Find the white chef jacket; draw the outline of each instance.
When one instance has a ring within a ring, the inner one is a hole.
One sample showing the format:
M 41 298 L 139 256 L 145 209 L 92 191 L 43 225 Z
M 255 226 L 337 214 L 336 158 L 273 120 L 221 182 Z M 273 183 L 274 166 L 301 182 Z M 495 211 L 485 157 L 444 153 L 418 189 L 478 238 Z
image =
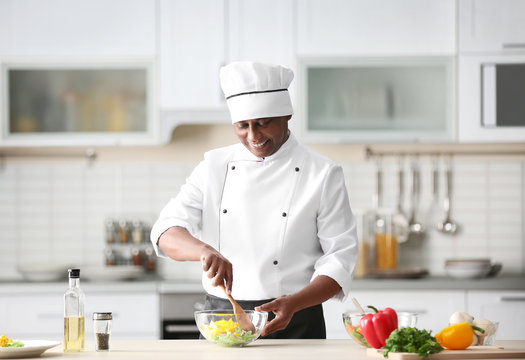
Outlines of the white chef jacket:
M 186 228 L 191 234 L 218 250 L 232 263 L 233 269 L 232 297 L 241 300 L 263 300 L 291 294 L 299 291 L 318 275 L 326 275 L 336 281 L 343 289 L 334 297 L 343 300 L 348 294 L 357 257 L 356 223 L 351 210 L 341 167 L 325 157 L 298 143 L 292 133 L 276 153 L 265 158 L 256 157 L 240 143 L 207 152 L 201 162 L 188 178 L 177 196 L 169 201 L 152 228 L 151 240 L 158 256 L 166 257 L 156 244 L 161 234 L 171 227 L 178 226 Z M 202 282 L 206 292 L 219 297 L 226 297 L 221 289 L 211 285 L 211 280 L 203 273 Z

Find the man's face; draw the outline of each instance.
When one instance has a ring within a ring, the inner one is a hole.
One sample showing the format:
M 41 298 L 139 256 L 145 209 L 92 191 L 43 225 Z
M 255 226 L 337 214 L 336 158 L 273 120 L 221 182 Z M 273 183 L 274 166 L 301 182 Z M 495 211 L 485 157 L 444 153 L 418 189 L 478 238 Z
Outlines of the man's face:
M 252 153 L 258 157 L 266 157 L 275 153 L 288 138 L 288 122 L 291 118 L 291 114 L 286 116 L 255 119 L 237 122 L 233 124 L 234 131 L 242 144 Z

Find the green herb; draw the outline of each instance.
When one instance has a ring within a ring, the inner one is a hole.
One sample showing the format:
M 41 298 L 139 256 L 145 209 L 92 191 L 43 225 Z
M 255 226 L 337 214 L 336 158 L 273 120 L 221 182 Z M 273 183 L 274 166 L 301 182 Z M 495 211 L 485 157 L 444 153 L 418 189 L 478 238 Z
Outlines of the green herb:
M 13 341 L 13 342 L 8 343 L 4 346 L 7 347 L 24 347 L 24 344 L 21 342 L 17 341 Z
M 431 334 L 431 331 L 427 330 L 420 330 L 416 328 L 408 327 L 394 330 L 386 341 L 384 356 L 386 358 L 389 352 L 400 352 L 417 353 L 420 358 L 425 358 L 431 354 L 438 353 L 444 349 L 441 346 Z

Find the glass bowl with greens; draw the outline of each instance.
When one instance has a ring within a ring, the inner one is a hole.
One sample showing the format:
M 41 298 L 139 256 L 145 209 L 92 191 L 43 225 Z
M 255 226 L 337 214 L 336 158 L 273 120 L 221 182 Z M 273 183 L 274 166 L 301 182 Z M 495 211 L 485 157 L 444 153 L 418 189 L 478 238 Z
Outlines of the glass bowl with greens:
M 239 347 L 244 346 L 256 340 L 259 336 L 267 322 L 268 316 L 268 312 L 261 312 L 250 310 L 245 311 L 255 329 L 248 330 L 244 330 L 240 327 L 235 315 L 232 310 L 204 310 L 195 312 L 195 320 L 200 332 L 204 338 L 218 345 L 229 347 Z

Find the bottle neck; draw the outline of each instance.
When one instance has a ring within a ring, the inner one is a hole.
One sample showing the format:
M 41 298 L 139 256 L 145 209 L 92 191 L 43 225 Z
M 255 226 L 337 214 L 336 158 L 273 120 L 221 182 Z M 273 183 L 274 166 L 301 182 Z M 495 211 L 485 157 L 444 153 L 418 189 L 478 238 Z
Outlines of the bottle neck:
M 79 278 L 69 278 L 69 287 L 72 288 L 79 288 L 80 280 Z

